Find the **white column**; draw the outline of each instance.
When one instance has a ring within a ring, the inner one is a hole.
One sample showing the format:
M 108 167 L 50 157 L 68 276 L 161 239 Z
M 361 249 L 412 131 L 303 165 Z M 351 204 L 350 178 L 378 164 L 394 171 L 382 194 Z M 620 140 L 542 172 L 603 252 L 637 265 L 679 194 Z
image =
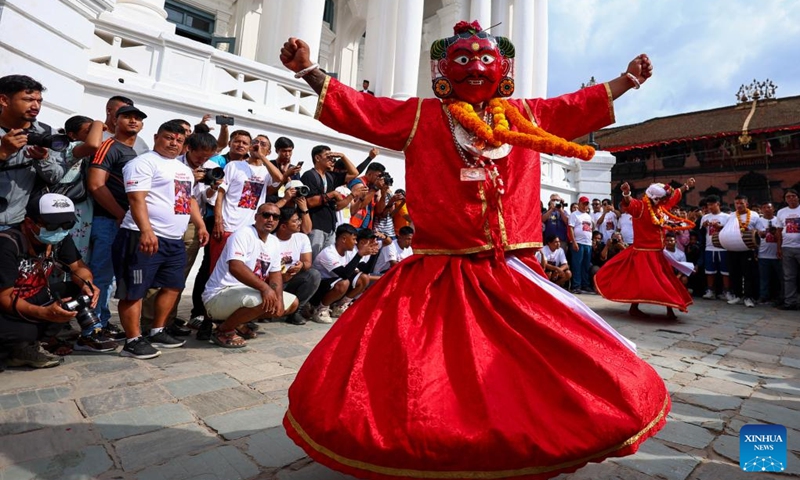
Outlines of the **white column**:
M 532 98 L 535 69 L 534 56 L 535 52 L 534 37 L 535 39 L 534 24 L 535 10 L 533 1 L 528 0 L 514 1 L 512 42 L 514 43 L 516 52 L 515 67 L 515 97 L 522 98 Z
M 466 20 L 470 22 L 474 20 L 478 21 L 482 28 L 489 28 L 492 24 L 492 0 L 471 0 L 470 13 L 470 18 Z
M 164 8 L 165 0 L 117 0 L 113 10 L 110 14 L 103 15 L 110 20 L 116 18 L 123 19 L 127 22 L 135 22 L 147 26 L 152 29 L 165 30 L 171 33 L 175 32 L 175 26 L 167 21 L 167 14 Z
M 394 67 L 394 82 L 392 98 L 404 100 L 417 95 L 418 72 L 420 61 L 424 0 L 406 0 L 397 13 L 397 27 L 396 35 L 397 39 Z
M 309 45 L 312 62 L 317 62 L 319 54 L 325 0 L 295 0 L 291 2 L 277 2 L 273 0 L 262 0 L 262 12 L 259 25 L 259 44 L 256 59 L 260 62 L 277 67 L 283 68 L 279 58 L 280 48 L 289 37 L 295 37 L 301 39 Z
M 509 5 L 508 0 L 492 0 L 491 5 L 491 19 L 494 24 L 500 24 L 489 31 L 494 35 L 508 37 L 510 30 Z
M 382 9 L 382 0 L 373 0 L 368 5 L 366 27 L 366 33 L 364 41 L 364 47 L 363 62 L 361 66 L 361 76 L 354 85 L 356 88 L 360 87 L 363 80 L 368 80 L 370 83 L 370 89 L 374 91 L 378 84 L 377 82 L 378 60 L 380 54 L 379 45 L 381 41 L 383 25 Z
M 366 45 L 365 43 L 366 53 L 364 79 L 370 80 L 370 88 L 379 96 L 391 96 L 393 91 L 395 64 L 395 52 L 398 0 L 372 0 L 369 5 L 367 32 Z M 373 24 L 373 12 L 375 15 Z
M 535 0 L 534 42 L 534 62 L 533 97 L 540 98 L 547 98 L 548 66 L 548 4 L 547 0 Z

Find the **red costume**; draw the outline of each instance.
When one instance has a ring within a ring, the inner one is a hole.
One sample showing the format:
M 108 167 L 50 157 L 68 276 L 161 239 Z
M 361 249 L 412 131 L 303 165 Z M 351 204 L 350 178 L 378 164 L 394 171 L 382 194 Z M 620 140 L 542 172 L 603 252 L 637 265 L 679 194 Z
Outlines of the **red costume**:
M 604 265 L 595 276 L 595 287 L 598 293 L 608 300 L 625 303 L 646 303 L 676 308 L 683 312 L 687 312 L 687 307 L 693 303 L 691 295 L 674 273 L 673 268 L 663 254 L 665 229 L 660 225 L 655 224 L 649 210 L 642 201 L 631 198 L 627 211 L 632 217 L 634 232 L 634 244 L 618 254 Z M 677 188 L 661 208 L 668 211 L 680 202 L 683 193 Z
M 414 256 L 397 265 L 350 307 L 309 355 L 289 391 L 289 407 L 284 422 L 288 435 L 316 461 L 359 478 L 382 479 L 415 478 L 547 478 L 582 467 L 585 463 L 632 453 L 664 424 L 671 401 L 660 376 L 636 355 L 631 345 L 576 299 L 544 279 L 532 253 L 541 243 L 539 153 L 518 146 L 495 163 L 506 185 L 502 196 L 495 181 L 461 181 L 464 164 L 454 142 L 448 115 L 438 99 L 400 101 L 364 95 L 328 77 L 321 95 L 316 116 L 329 127 L 384 147 L 405 152 L 408 207 L 415 224 Z M 549 131 L 570 139 L 614 121 L 609 86 L 600 85 L 548 100 L 510 101 L 514 107 Z

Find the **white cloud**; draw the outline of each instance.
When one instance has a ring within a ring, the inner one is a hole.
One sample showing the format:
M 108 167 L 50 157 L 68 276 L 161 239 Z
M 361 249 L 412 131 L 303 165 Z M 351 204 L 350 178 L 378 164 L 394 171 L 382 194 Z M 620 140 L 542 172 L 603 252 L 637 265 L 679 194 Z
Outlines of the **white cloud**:
M 741 84 L 769 78 L 778 84 L 778 97 L 800 95 L 800 2 L 788 0 L 764 0 L 757 2 L 742 0 L 717 1 L 677 0 L 560 0 L 550 3 L 549 95 L 553 96 L 576 89 L 592 75 L 599 81 L 616 77 L 635 55 L 646 51 L 654 63 L 655 75 L 642 90 L 628 94 L 617 102 L 617 119 L 622 124 L 638 122 L 649 118 L 729 105 L 735 102 L 735 94 Z

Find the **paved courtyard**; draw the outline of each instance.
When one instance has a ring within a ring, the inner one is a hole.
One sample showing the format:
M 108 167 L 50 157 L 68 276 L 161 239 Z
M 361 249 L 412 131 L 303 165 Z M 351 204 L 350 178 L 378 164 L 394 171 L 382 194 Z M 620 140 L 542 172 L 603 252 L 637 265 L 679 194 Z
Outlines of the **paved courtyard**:
M 162 356 L 148 361 L 77 352 L 66 358 L 62 366 L 46 370 L 12 369 L 0 374 L 0 480 L 45 479 L 201 479 L 328 480 L 349 478 L 310 461 L 286 436 L 280 423 L 287 404 L 287 389 L 307 354 L 330 327 L 310 323 L 302 327 L 272 323 L 262 325 L 263 334 L 243 350 L 227 350 L 192 339 L 183 349 L 164 350 Z M 672 392 L 673 406 L 668 423 L 655 439 L 648 440 L 636 455 L 590 465 L 559 480 L 625 479 L 720 480 L 786 478 L 800 475 L 800 314 L 768 308 L 748 309 L 718 301 L 699 300 L 677 321 L 628 319 L 625 305 L 611 303 L 593 295 L 582 298 L 622 333 L 637 343 L 640 354 L 658 370 Z M 748 423 L 780 423 L 787 427 L 790 452 L 786 474 L 752 474 L 738 470 L 738 431 Z M 663 308 L 643 307 L 646 312 L 663 314 Z M 184 298 L 182 313 L 186 314 L 190 299 Z

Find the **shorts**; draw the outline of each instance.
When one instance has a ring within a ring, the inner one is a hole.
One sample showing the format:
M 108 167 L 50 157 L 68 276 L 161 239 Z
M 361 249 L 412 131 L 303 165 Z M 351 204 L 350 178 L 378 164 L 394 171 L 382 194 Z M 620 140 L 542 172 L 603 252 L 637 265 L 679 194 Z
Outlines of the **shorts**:
M 728 276 L 728 260 L 727 251 L 705 251 L 704 258 L 705 273 L 709 275 L 715 274 L 718 272 L 724 276 Z
M 319 306 L 323 298 L 333 287 L 337 283 L 343 279 L 336 277 L 324 278 L 320 281 L 319 287 L 310 300 L 309 303 L 314 306 Z M 359 277 L 360 277 L 361 273 L 357 273 L 350 282 L 347 292 L 351 292 L 354 288 Z
M 226 287 L 204 303 L 207 312 L 210 317 L 217 320 L 225 320 L 237 310 L 241 308 L 252 308 L 260 306 L 263 302 L 261 293 L 257 290 L 245 285 L 240 286 Z M 288 309 L 296 299 L 296 295 L 283 291 L 283 298 L 284 308 Z
M 187 259 L 183 239 L 169 239 L 158 237 L 158 250 L 153 256 L 143 253 L 139 248 L 140 232 L 127 229 L 120 229 L 112 246 L 112 253 L 117 286 L 115 298 L 122 300 L 139 300 L 143 298 L 149 288 L 169 288 L 181 290 L 185 287 L 185 278 L 183 272 Z

